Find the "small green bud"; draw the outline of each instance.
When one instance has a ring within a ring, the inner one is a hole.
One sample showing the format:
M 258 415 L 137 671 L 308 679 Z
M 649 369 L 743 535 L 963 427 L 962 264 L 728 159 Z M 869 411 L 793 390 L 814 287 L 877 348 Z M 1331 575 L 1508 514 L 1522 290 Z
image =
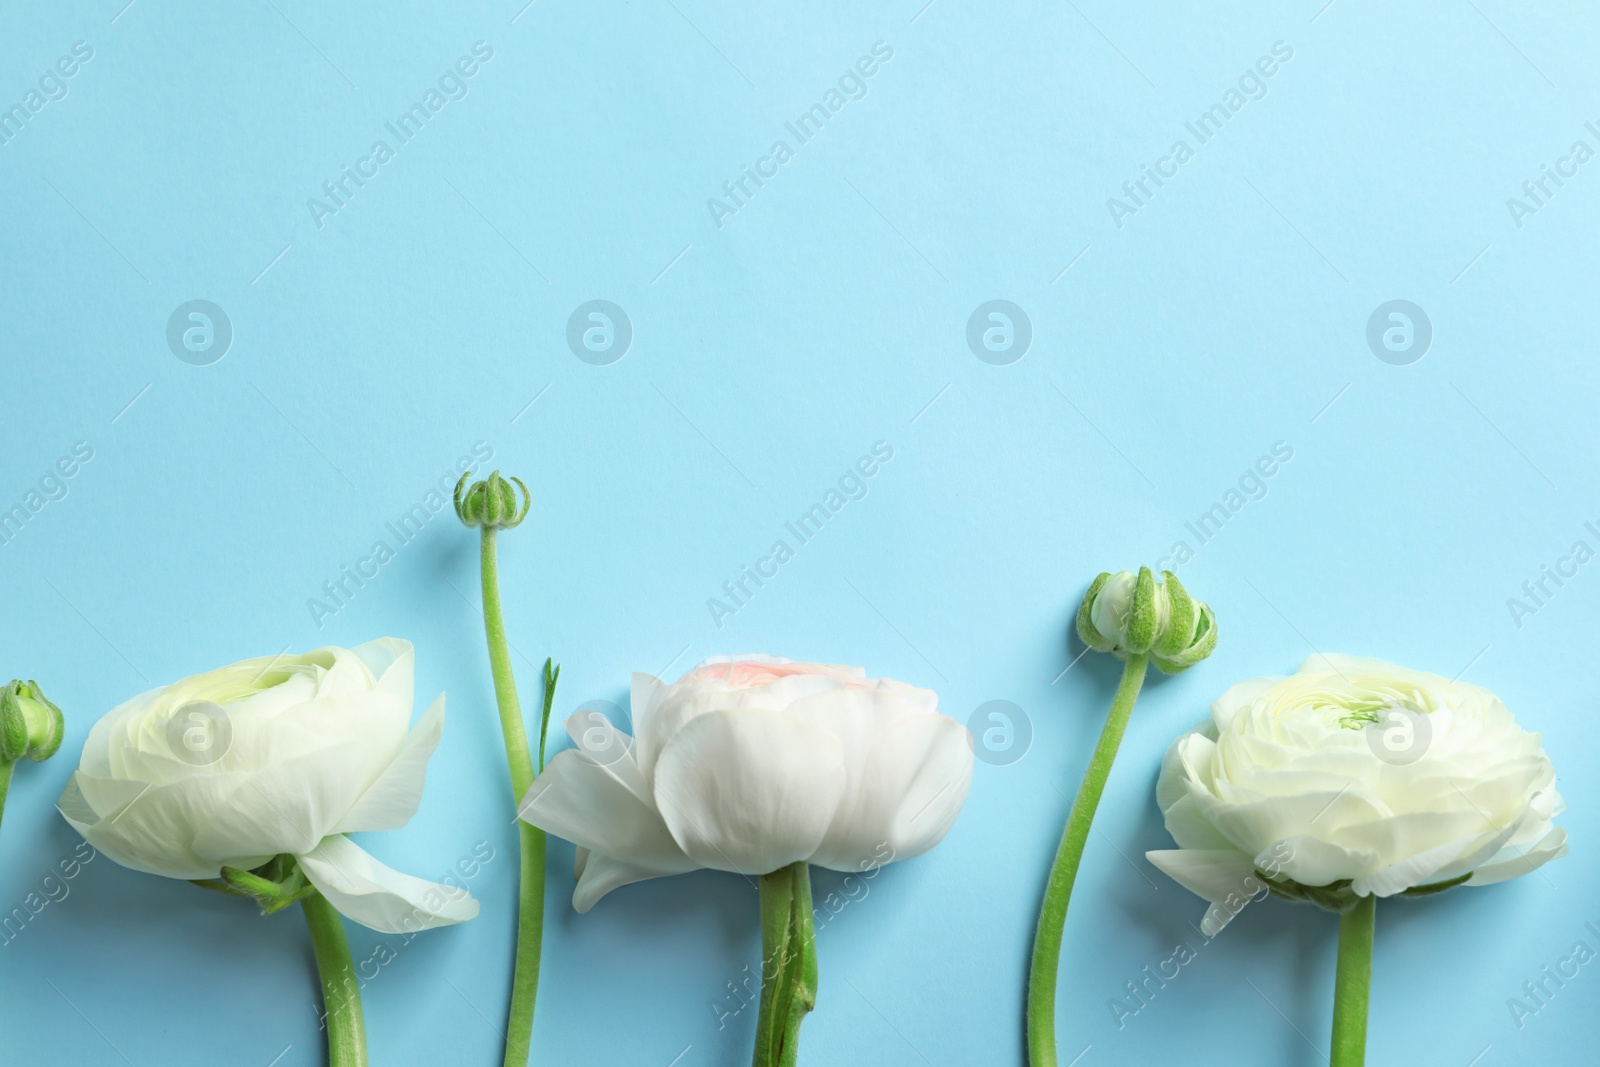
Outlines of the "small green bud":
M 59 749 L 64 735 L 64 720 L 61 710 L 45 697 L 37 682 L 14 680 L 0 690 L 0 757 L 9 762 L 25 757 L 36 762 L 45 761 Z
M 531 493 L 520 479 L 514 477 L 508 480 L 495 471 L 484 480 L 467 485 L 470 474 L 463 474 L 454 491 L 454 506 L 458 516 L 465 525 L 508 529 L 517 526 L 526 515 L 531 504 Z M 522 493 L 519 501 L 518 488 Z
M 1215 617 L 1208 605 L 1192 598 L 1173 573 L 1164 571 L 1159 581 L 1147 566 L 1137 572 L 1102 573 L 1094 580 L 1080 605 L 1076 619 L 1077 630 L 1084 643 L 1097 651 L 1109 652 L 1124 660 L 1135 654 L 1148 654 L 1155 665 L 1166 674 L 1177 674 L 1207 657 L 1215 648 L 1217 636 Z

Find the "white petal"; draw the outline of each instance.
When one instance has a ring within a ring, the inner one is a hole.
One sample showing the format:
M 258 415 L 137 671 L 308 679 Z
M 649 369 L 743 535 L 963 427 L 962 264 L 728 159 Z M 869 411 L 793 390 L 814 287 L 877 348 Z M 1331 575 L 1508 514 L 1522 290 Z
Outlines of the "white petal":
M 634 672 L 631 677 L 630 702 L 630 713 L 635 734 L 641 733 L 643 725 L 659 702 L 667 687 L 661 680 L 652 675 L 642 672 Z
M 1307 886 L 1323 886 L 1342 879 L 1355 879 L 1380 869 L 1382 861 L 1376 854 L 1355 849 L 1348 849 L 1308 834 L 1293 834 L 1281 839 L 1289 854 L 1280 867 L 1282 875 Z
M 971 784 L 974 756 L 964 726 L 947 716 L 910 711 L 877 730 L 857 761 L 851 761 L 846 738 L 846 760 L 853 765 L 851 779 L 821 847 L 811 858 L 811 863 L 837 870 L 858 872 L 925 853 L 943 839 L 961 809 Z
M 1204 816 L 1192 797 L 1184 794 L 1163 811 L 1166 828 L 1176 844 L 1183 850 L 1231 850 L 1234 844 L 1221 834 Z
M 535 780 L 518 808 L 521 819 L 596 854 L 605 854 L 664 873 L 682 873 L 700 866 L 684 855 L 657 811 L 625 786 L 610 770 L 582 753 L 570 750 L 559 753 Z
M 198 854 L 192 846 L 198 828 L 211 810 L 237 789 L 243 776 L 218 774 L 196 776 L 185 782 L 161 786 L 92 776 L 79 771 L 73 775 L 57 804 L 62 815 L 93 847 L 125 867 L 170 878 L 195 879 L 217 877 L 223 864 L 247 868 L 256 867 L 277 853 L 273 850 L 244 850 L 221 857 Z
M 1261 696 L 1283 679 L 1276 677 L 1263 677 L 1244 681 L 1234 684 L 1211 704 L 1212 718 L 1218 728 L 1224 730 L 1228 729 L 1234 716 L 1247 709 Z
M 1486 836 L 1496 837 L 1493 833 L 1449 841 L 1406 857 L 1398 862 L 1371 874 L 1353 879 L 1351 889 L 1359 896 L 1373 895 L 1387 897 L 1418 885 L 1440 880 L 1435 876 Z
M 383 933 L 407 933 L 467 921 L 479 915 L 479 903 L 463 890 L 417 878 L 386 867 L 343 835 L 328 836 L 316 848 L 297 857 L 308 879 L 344 916 Z
M 375 776 L 369 770 L 374 752 L 357 740 L 348 740 L 245 776 L 223 803 L 214 804 L 203 813 L 210 818 L 193 838 L 196 853 L 231 863 L 226 857 L 242 854 L 307 853 L 332 832 Z
M 1259 892 L 1265 887 L 1256 875 L 1252 858 L 1242 852 L 1234 851 L 1177 849 L 1146 852 L 1149 861 L 1188 890 L 1213 903 L 1225 902 L 1231 897 L 1248 896 Z
M 573 714 L 564 723 L 565 728 L 580 752 L 602 768 L 649 807 L 654 807 L 651 791 L 636 760 L 636 740 L 615 726 L 599 712 L 594 710 L 583 710 Z
M 1183 849 L 1146 852 L 1147 859 L 1186 888 L 1210 902 L 1199 927 L 1204 937 L 1214 937 L 1247 905 L 1266 891 L 1265 885 L 1255 873 L 1254 863 L 1250 857 L 1236 851 L 1198 850 Z
M 588 912 L 601 898 L 616 888 L 639 881 L 685 872 L 681 870 L 665 870 L 618 859 L 601 853 L 589 851 L 580 871 L 572 899 L 573 908 L 580 914 Z
M 365 664 L 376 681 L 377 687 L 401 697 L 409 708 L 413 699 L 415 654 L 411 642 L 399 638 L 385 637 L 355 647 L 350 650 Z
M 1553 828 L 1538 844 L 1530 848 L 1505 848 L 1490 862 L 1478 868 L 1466 884 L 1476 886 L 1489 885 L 1529 873 L 1546 863 L 1567 854 L 1567 833 L 1562 827 Z
M 693 718 L 664 746 L 655 769 L 655 793 L 662 817 L 683 851 L 701 866 L 747 874 L 765 874 L 813 855 L 822 843 L 845 791 L 846 773 L 840 740 L 827 730 L 770 710 L 711 711 Z
M 427 765 L 441 738 L 444 721 L 445 696 L 441 693 L 413 727 L 396 758 L 378 776 L 334 828 L 337 833 L 399 829 L 406 824 L 415 813 L 420 803 L 425 783 Z

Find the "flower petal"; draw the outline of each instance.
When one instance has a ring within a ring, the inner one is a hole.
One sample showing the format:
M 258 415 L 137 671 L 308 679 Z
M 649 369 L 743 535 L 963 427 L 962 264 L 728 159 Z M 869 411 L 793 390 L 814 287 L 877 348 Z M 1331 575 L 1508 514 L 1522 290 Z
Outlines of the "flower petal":
M 268 850 L 221 859 L 199 855 L 191 847 L 198 820 L 239 786 L 241 775 L 203 775 L 184 783 L 161 786 L 92 776 L 79 771 L 73 775 L 58 802 L 58 810 L 92 847 L 131 869 L 172 878 L 197 879 L 217 877 L 223 863 L 254 868 L 277 853 Z
M 1252 900 L 1257 898 L 1267 888 L 1256 874 L 1252 858 L 1238 851 L 1178 849 L 1146 852 L 1146 858 L 1181 885 L 1210 902 L 1201 924 L 1201 932 L 1207 937 L 1215 936 Z
M 572 900 L 574 910 L 580 914 L 588 912 L 600 899 L 613 890 L 625 885 L 649 879 L 686 872 L 678 869 L 664 869 L 615 858 L 598 852 L 588 851 L 578 877 Z
M 370 783 L 362 773 L 373 765 L 371 749 L 354 738 L 298 758 L 270 765 L 257 773 L 237 776 L 239 783 L 225 801 L 208 806 L 209 821 L 197 831 L 192 845 L 197 854 L 236 866 L 230 858 L 242 854 L 307 853 L 332 832 Z M 204 781 L 207 776 L 199 776 L 191 781 Z
M 412 643 L 401 638 L 384 637 L 356 646 L 349 650 L 364 663 L 376 681 L 377 688 L 387 691 L 401 698 L 408 708 L 412 702 L 414 685 L 415 653 Z
M 701 866 L 751 875 L 767 873 L 811 857 L 820 848 L 846 789 L 846 772 L 841 742 L 831 731 L 777 712 L 748 708 L 735 711 L 710 711 L 692 718 L 665 744 L 655 767 L 654 789 L 662 818 L 684 852 Z
M 385 866 L 343 835 L 332 835 L 322 840 L 314 849 L 297 857 L 306 877 L 344 916 L 382 933 L 407 933 L 468 921 L 479 914 L 479 903 L 463 890 L 413 877 Z
M 519 806 L 519 816 L 527 822 L 590 851 L 590 856 L 579 864 L 588 864 L 602 853 L 663 874 L 688 872 L 700 866 L 685 856 L 655 808 L 633 793 L 615 774 L 584 753 L 568 750 L 558 754 L 535 780 Z
M 974 756 L 964 726 L 947 716 L 926 714 L 919 710 L 903 714 L 876 730 L 876 736 L 859 742 L 864 750 L 855 760 L 846 739 L 846 762 L 852 765 L 850 780 L 824 840 L 810 862 L 836 870 L 858 872 L 925 853 L 943 839 L 959 813 L 971 784 Z M 843 710 L 843 692 L 830 697 Z
M 395 759 L 385 768 L 340 820 L 334 832 L 341 833 L 398 829 L 406 824 L 415 813 L 420 803 L 425 783 L 427 765 L 441 738 L 444 721 L 445 696 L 441 693 L 412 728 Z
M 1466 884 L 1476 886 L 1493 884 L 1529 873 L 1546 863 L 1568 853 L 1566 829 L 1554 826 L 1536 846 L 1528 848 L 1509 847 L 1504 849 L 1489 862 L 1478 868 Z

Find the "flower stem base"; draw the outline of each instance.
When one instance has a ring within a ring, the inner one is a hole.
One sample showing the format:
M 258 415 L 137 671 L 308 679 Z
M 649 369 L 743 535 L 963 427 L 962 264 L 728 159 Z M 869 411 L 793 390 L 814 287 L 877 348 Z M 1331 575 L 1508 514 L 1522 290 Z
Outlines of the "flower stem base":
M 1330 1061 L 1330 1067 L 1362 1067 L 1364 1060 L 1369 1002 L 1372 955 L 1374 942 L 1376 896 L 1362 897 L 1349 909 L 1341 913 L 1340 921 Z
M 310 934 L 322 989 L 327 1037 L 329 1067 L 367 1067 L 368 1062 L 359 984 L 339 913 L 319 892 L 300 900 Z
M 814 939 L 813 908 L 808 864 L 801 861 L 759 878 L 763 954 L 761 976 L 761 994 L 753 1067 L 793 1067 L 797 1063 L 799 1031 L 804 1018 L 815 1006 L 818 973 Z

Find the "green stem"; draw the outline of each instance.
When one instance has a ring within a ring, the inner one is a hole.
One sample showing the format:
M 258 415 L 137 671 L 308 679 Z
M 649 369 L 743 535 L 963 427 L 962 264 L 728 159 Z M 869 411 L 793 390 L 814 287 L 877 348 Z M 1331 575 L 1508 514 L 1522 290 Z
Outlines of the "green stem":
M 363 1015 L 356 973 L 339 913 L 320 893 L 303 898 L 301 904 L 310 934 L 322 988 L 327 1038 L 329 1067 L 364 1067 L 368 1064 Z
M 1364 1064 L 1375 920 L 1376 895 L 1361 896 L 1352 908 L 1341 913 L 1340 921 L 1330 1061 L 1330 1067 L 1360 1067 Z
M 793 1067 L 797 1063 L 799 1031 L 805 1016 L 815 1005 L 818 975 L 814 939 L 814 922 L 809 867 L 803 860 L 759 878 L 763 954 L 760 1003 L 753 1067 Z
M 546 845 L 545 832 L 519 819 L 520 873 L 518 927 L 512 993 L 507 1022 L 504 1067 L 521 1067 L 528 1062 L 539 976 L 543 921 Z M 513 792 L 513 806 L 519 805 L 532 785 L 535 775 L 532 757 L 524 727 L 504 627 L 498 583 L 496 528 L 482 527 L 481 554 L 483 612 L 489 657 Z
M 1058 1067 L 1055 1034 L 1055 1007 L 1061 945 L 1070 896 L 1095 813 L 1144 678 L 1148 657 L 1139 653 L 1128 658 L 1109 713 L 1070 813 L 1050 872 L 1038 922 L 1030 969 L 1026 1023 L 1029 1064 L 1033 1067 Z
M 15 761 L 0 758 L 0 820 L 3 820 L 4 809 L 15 764 Z

